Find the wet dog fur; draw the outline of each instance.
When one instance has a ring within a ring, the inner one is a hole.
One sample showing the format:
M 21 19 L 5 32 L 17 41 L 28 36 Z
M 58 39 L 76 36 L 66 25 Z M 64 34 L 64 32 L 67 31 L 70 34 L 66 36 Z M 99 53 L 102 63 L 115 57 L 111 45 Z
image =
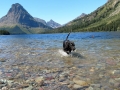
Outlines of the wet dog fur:
M 70 32 L 66 38 L 67 39 L 63 41 L 63 48 L 64 52 L 66 52 L 68 54 L 72 53 L 70 52 L 73 51 L 76 49 L 75 46 L 74 42 L 70 41 L 69 39 L 68 41 L 68 37 L 70 34 Z

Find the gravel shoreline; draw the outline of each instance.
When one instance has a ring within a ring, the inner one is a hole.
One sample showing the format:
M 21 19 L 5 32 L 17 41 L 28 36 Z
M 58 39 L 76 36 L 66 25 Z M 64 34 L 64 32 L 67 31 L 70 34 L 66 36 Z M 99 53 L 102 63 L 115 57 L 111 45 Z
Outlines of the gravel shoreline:
M 23 63 L 22 59 L 14 63 L 11 64 L 7 62 L 10 62 L 3 58 L 0 59 L 1 64 L 0 69 L 0 90 L 120 90 L 120 60 L 119 58 L 115 59 L 111 58 L 108 58 L 103 61 L 103 60 L 94 60 L 83 59 L 79 60 L 79 63 L 81 64 L 77 64 L 78 62 L 78 60 L 75 61 L 75 56 L 73 61 L 69 60 L 73 57 L 62 57 L 67 64 L 65 64 L 62 62 L 60 60 L 48 59 L 46 61 L 40 61 L 42 64 L 40 65 L 38 65 L 36 59 L 33 64 L 29 61 L 27 61 Z M 48 63 L 51 65 L 50 66 L 47 64 L 46 63 Z M 44 64 L 41 62 L 44 62 L 45 64 Z

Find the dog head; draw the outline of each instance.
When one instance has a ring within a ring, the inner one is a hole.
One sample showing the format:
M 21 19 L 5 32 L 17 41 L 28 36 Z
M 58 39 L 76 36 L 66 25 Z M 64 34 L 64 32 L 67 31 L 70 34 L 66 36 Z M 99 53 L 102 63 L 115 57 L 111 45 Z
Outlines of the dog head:
M 75 46 L 74 42 L 67 40 L 66 39 L 63 43 L 63 48 L 65 52 L 69 54 L 70 53 L 72 52 L 70 51 L 74 51 L 76 49 Z

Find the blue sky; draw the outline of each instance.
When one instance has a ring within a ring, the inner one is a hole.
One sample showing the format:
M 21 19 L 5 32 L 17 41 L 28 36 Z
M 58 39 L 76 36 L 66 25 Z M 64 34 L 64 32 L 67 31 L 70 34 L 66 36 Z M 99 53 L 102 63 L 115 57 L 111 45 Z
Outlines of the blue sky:
M 12 4 L 18 3 L 22 5 L 33 17 L 37 17 L 46 20 L 44 21 L 49 21 L 51 19 L 61 24 L 64 24 L 74 19 L 83 13 L 89 14 L 90 13 L 97 9 L 99 7 L 105 4 L 108 0 L 0 0 L 0 18 L 7 14 L 7 13 L 10 8 Z

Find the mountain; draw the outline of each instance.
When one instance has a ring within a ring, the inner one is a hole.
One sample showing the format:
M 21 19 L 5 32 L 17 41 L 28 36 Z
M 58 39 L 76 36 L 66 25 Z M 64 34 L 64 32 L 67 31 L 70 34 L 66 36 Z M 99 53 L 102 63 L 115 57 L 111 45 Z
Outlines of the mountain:
M 72 20 L 65 24 L 66 25 L 72 24 L 70 23 L 73 22 L 73 20 L 76 20 L 81 18 L 87 15 L 88 14 L 83 13 L 76 18 Z
M 47 22 L 47 25 L 53 28 L 57 28 L 62 26 L 61 25 L 57 23 L 51 19 L 51 20 Z
M 44 23 L 42 24 L 47 25 L 46 21 L 42 19 L 35 17 L 34 18 L 37 22 Z
M 77 18 L 66 24 L 66 25 L 55 30 L 52 32 L 70 32 L 72 30 L 74 32 L 90 31 L 115 31 L 120 30 L 120 0 L 109 0 L 102 6 L 101 6 L 94 11 L 89 14 L 82 16 L 84 17 Z
M 51 19 L 50 21 L 46 22 L 45 20 L 38 18 L 34 17 L 34 19 L 38 22 L 44 23 L 43 24 L 48 26 L 52 28 L 57 28 L 63 26 L 61 25 L 60 24 L 56 22 Z
M 81 15 L 76 18 L 77 19 L 79 19 L 87 15 L 88 14 L 82 13 Z
M 8 30 L 11 34 L 24 34 L 28 33 L 26 34 L 33 33 L 39 33 L 47 29 L 52 29 L 52 28 L 48 26 L 41 22 L 37 22 L 22 6 L 18 3 L 14 4 L 13 4 L 11 8 L 9 10 L 7 14 L 8 15 L 3 16 L 0 20 L 0 29 L 4 29 Z M 17 28 L 18 30 L 15 29 Z

